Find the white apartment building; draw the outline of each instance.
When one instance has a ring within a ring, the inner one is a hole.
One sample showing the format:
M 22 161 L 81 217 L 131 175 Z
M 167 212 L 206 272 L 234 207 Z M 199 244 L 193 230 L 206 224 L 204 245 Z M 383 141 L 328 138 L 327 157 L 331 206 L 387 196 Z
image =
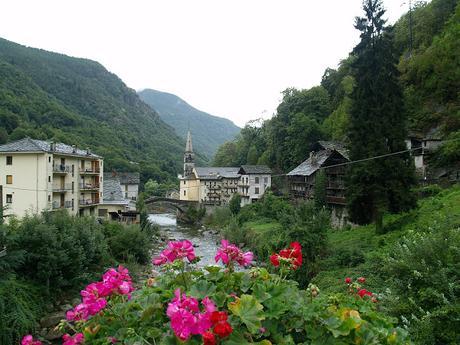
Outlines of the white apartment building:
M 258 201 L 264 194 L 267 189 L 271 187 L 271 169 L 264 165 L 242 165 L 238 172 L 240 179 L 238 185 L 238 192 L 241 197 L 241 204 L 242 206 Z
M 85 150 L 64 144 L 26 138 L 0 146 L 0 184 L 1 188 L 0 203 L 5 209 L 4 215 L 14 215 L 20 218 L 29 213 L 36 213 L 47 210 L 67 209 L 71 215 L 93 215 L 98 204 L 103 197 L 102 185 L 103 173 L 103 158 L 92 153 L 89 149 Z

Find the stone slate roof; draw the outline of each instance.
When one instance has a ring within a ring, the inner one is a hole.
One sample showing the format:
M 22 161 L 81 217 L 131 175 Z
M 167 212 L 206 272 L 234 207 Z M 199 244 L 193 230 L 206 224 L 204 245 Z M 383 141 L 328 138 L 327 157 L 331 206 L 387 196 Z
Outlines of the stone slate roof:
M 349 160 L 349 156 L 348 151 L 343 143 L 336 141 L 318 141 L 316 147 L 320 149 L 329 150 L 334 150 L 338 152 L 344 157 Z
M 108 204 L 128 204 L 128 202 L 123 196 L 122 187 L 121 189 L 120 180 L 117 176 L 113 177 L 111 176 L 107 176 L 104 173 L 103 184 L 103 203 Z
M 196 167 L 195 170 L 197 174 L 197 178 L 205 180 L 218 180 L 224 178 L 240 178 L 239 171 L 240 167 Z
M 242 165 L 238 172 L 241 174 L 271 174 L 272 172 L 271 170 L 268 166 L 264 165 Z
M 314 158 L 311 156 L 287 174 L 287 176 L 309 176 L 316 172 L 322 165 L 328 159 L 332 153 L 332 151 L 323 150 L 314 154 Z
M 119 173 L 120 181 L 121 184 L 139 184 L 140 182 L 140 173 Z
M 51 142 L 40 140 L 32 139 L 27 137 L 23 139 L 5 144 L 0 146 L 0 152 L 8 153 L 21 152 L 44 152 L 62 154 L 85 157 L 98 158 L 102 157 L 92 153 L 91 152 L 88 154 L 86 150 L 79 149 L 62 143 L 55 143 L 55 150 L 51 152 Z

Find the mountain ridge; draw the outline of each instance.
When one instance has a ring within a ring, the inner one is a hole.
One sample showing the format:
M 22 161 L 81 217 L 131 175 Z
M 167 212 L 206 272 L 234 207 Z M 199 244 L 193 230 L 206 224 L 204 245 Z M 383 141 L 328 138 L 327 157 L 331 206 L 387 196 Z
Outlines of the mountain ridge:
M 139 171 L 143 181 L 152 178 L 160 182 L 174 180 L 181 169 L 183 149 L 186 142 L 177 136 L 172 128 L 161 120 L 158 114 L 142 101 L 134 90 L 128 87 L 121 79 L 98 62 L 83 58 L 77 58 L 40 49 L 28 47 L 0 38 L 0 143 L 16 140 L 28 136 L 39 139 L 58 141 L 83 147 L 90 146 L 96 152 L 104 157 L 107 170 L 132 171 Z
M 189 128 L 192 133 L 194 146 L 197 150 L 207 156 L 208 160 L 212 158 L 220 145 L 229 140 L 233 140 L 241 129 L 230 120 L 225 118 L 210 114 L 195 108 L 186 101 L 174 94 L 148 88 L 137 91 L 141 100 L 142 100 L 158 113 L 161 119 L 167 124 L 174 128 L 176 132 L 181 138 L 185 139 Z

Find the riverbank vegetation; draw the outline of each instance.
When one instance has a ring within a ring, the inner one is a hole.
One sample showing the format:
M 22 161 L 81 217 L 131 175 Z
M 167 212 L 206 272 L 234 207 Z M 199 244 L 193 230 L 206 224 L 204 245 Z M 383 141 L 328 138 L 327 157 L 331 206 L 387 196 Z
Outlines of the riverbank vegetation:
M 417 344 L 455 344 L 459 340 L 455 324 L 460 308 L 460 268 L 459 264 L 460 232 L 460 185 L 443 190 L 437 186 L 422 187 L 417 193 L 422 196 L 414 210 L 396 215 L 385 215 L 383 219 L 383 231 L 377 234 L 373 225 L 359 226 L 336 229 L 330 227 L 328 209 L 318 209 L 313 201 L 295 205 L 270 193 L 257 203 L 243 207 L 237 216 L 232 217 L 230 211 L 220 210 L 220 214 L 227 214 L 229 217 L 213 217 L 214 226 L 222 219 L 222 236 L 236 243 L 244 244 L 259 257 L 266 257 L 289 243 L 294 238 L 302 244 L 305 265 L 291 276 L 302 286 L 306 287 L 311 283 L 321 287 L 325 293 L 339 293 L 343 287 L 339 277 L 364 275 L 371 290 L 380 294 L 385 303 L 384 311 L 387 315 L 395 317 L 408 329 Z
M 0 344 L 15 344 L 19 342 L 19 336 L 28 330 L 36 329 L 39 320 L 45 313 L 54 311 L 55 307 L 72 299 L 85 284 L 110 266 L 123 262 L 135 272 L 149 261 L 149 251 L 154 228 L 149 226 L 143 230 L 137 225 L 125 226 L 118 223 L 99 223 L 94 218 L 84 217 L 73 217 L 64 212 L 54 212 L 38 215 L 30 215 L 21 220 L 11 219 L 8 224 L 0 224 L 0 248 L 6 250 L 6 255 L 0 258 Z

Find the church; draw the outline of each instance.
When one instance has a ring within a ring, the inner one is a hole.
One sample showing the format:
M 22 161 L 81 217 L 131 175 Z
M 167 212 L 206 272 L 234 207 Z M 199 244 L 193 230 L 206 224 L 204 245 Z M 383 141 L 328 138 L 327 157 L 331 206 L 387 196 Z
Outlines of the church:
M 241 202 L 242 206 L 255 202 L 262 197 L 267 189 L 271 187 L 271 169 L 264 165 L 245 165 L 238 167 L 196 167 L 192 143 L 192 137 L 189 130 L 187 137 L 184 158 L 184 174 L 179 176 L 180 184 L 180 200 L 197 201 L 201 204 L 215 206 L 226 206 L 234 194 L 238 193 L 241 197 Z

